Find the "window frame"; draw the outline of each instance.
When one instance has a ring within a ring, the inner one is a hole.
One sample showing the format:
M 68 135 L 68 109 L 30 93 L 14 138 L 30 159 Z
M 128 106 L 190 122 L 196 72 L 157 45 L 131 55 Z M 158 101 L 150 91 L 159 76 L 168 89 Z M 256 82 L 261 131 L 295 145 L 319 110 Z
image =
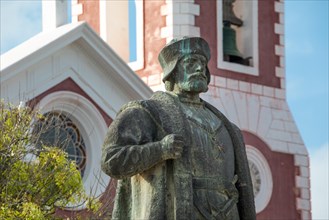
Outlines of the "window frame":
M 130 62 L 127 63 L 131 69 L 135 71 L 140 70 L 144 68 L 144 5 L 144 0 L 134 0 L 136 5 L 136 61 Z M 106 19 L 107 17 L 107 9 L 106 11 L 108 1 L 104 0 L 100 0 L 99 6 L 100 8 L 100 36 L 106 43 L 107 41 L 107 27 L 108 27 Z
M 252 8 L 251 6 L 252 14 L 252 48 L 253 66 L 247 66 L 235 63 L 224 61 L 223 50 L 223 20 L 222 16 L 223 6 L 222 0 L 217 1 L 216 5 L 217 9 L 217 66 L 219 69 L 223 69 L 245 74 L 257 76 L 259 75 L 259 62 L 258 39 L 258 1 L 252 1 Z
M 273 181 L 271 169 L 266 159 L 262 153 L 254 146 L 246 144 L 246 152 L 248 160 L 250 160 L 256 167 L 258 169 L 261 180 L 260 188 L 258 194 L 254 197 L 255 203 L 256 213 L 258 214 L 259 213 L 265 209 L 269 203 L 271 199 L 273 191 Z

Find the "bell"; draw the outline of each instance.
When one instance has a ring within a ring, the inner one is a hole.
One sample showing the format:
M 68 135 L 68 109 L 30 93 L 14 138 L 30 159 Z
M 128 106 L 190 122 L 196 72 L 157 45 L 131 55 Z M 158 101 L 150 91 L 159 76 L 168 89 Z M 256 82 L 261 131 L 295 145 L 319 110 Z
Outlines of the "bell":
M 232 28 L 230 26 L 230 22 L 224 22 L 223 33 L 223 48 L 224 60 L 226 61 L 243 64 L 244 62 L 242 55 L 238 49 L 236 43 L 236 31 Z

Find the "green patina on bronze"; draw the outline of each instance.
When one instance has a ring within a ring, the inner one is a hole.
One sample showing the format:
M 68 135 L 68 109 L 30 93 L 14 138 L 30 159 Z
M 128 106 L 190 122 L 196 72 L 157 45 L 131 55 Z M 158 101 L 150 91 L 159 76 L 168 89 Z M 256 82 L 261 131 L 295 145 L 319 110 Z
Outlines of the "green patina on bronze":
M 207 61 L 211 60 L 210 59 L 210 51 L 209 47 L 207 43 L 204 39 L 196 37 L 188 38 L 185 37 L 179 40 L 175 39 L 173 40 L 163 48 L 158 57 L 161 66 L 163 70 L 163 82 L 165 82 L 172 72 L 176 66 L 178 61 L 185 55 L 194 54 L 200 54 L 206 57 Z M 207 69 L 206 74 L 208 78 L 208 84 L 210 81 L 210 74 L 208 68 Z
M 210 52 L 207 42 L 200 38 L 184 38 L 170 43 L 160 52 L 159 59 L 164 71 L 163 81 L 173 83 L 168 92 L 157 92 L 148 100 L 131 102 L 122 107 L 116 118 L 111 125 L 103 146 L 102 165 L 103 171 L 112 177 L 119 179 L 113 213 L 113 219 L 190 219 L 224 219 L 228 220 L 245 219 L 256 219 L 252 186 L 243 139 L 240 130 L 226 118 L 223 114 L 210 104 L 200 99 L 199 93 L 207 91 L 210 75 L 207 65 L 210 58 Z

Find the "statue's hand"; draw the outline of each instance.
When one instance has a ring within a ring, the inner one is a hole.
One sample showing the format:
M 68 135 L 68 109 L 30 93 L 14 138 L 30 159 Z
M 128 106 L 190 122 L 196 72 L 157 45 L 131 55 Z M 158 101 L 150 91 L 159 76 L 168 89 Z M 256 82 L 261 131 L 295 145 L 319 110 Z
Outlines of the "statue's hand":
M 180 158 L 183 151 L 184 141 L 182 136 L 174 134 L 169 134 L 163 138 L 161 142 L 162 146 L 162 150 L 163 154 L 162 158 L 165 160 L 170 159 L 175 159 Z

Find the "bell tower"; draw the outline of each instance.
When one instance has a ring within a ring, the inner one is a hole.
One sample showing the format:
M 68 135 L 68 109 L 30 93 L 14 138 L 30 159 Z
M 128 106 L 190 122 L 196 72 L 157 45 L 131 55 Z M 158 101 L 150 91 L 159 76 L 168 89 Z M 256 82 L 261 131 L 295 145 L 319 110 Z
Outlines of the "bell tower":
M 196 36 L 204 38 L 209 44 L 211 51 L 211 59 L 208 65 L 211 75 L 211 79 L 208 92 L 201 97 L 209 102 L 220 110 L 243 131 L 254 188 L 257 217 L 261 219 L 311 219 L 310 187 L 309 156 L 287 103 L 286 98 L 284 23 L 284 0 L 251 1 L 237 0 L 219 0 L 215 1 L 193 0 L 167 0 L 149 1 L 145 0 L 121 1 L 117 4 L 110 1 L 104 1 L 72 0 L 72 21 L 87 21 L 94 29 L 128 64 L 144 82 L 154 90 L 165 90 L 162 81 L 162 71 L 157 59 L 159 52 L 171 39 L 186 36 Z

